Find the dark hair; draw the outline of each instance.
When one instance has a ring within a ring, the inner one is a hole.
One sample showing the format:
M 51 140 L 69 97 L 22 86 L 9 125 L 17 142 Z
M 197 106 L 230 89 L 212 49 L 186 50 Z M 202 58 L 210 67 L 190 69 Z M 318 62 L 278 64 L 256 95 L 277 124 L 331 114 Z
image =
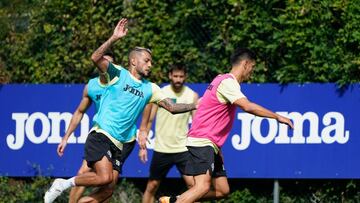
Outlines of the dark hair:
M 115 59 L 113 51 L 110 49 L 108 49 L 104 52 L 104 56 L 109 56 L 113 58 L 113 61 L 115 61 Z
M 96 68 L 90 73 L 90 77 L 91 79 L 99 76 L 99 72 L 97 68 Z
M 230 61 L 232 66 L 238 63 L 243 60 L 248 60 L 255 61 L 256 59 L 256 54 L 252 51 L 250 49 L 244 48 L 237 48 L 231 56 Z
M 172 72 L 177 70 L 182 71 L 186 74 L 187 73 L 187 69 L 186 68 L 183 64 L 177 63 L 175 64 L 173 64 L 169 66 L 169 73 L 173 73 Z

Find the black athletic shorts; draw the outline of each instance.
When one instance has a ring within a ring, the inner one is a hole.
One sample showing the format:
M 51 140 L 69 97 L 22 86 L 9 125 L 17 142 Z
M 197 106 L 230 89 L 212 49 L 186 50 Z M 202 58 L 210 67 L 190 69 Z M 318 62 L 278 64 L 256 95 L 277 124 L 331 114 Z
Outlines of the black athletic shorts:
M 122 152 L 119 148 L 115 146 L 111 140 L 108 137 L 101 133 L 95 132 L 97 131 L 92 131 L 86 140 L 85 145 L 85 160 L 87 161 L 88 167 L 92 168 L 95 162 L 96 162 L 100 160 L 105 156 L 107 157 L 110 162 L 112 162 L 114 170 L 121 171 L 121 164 Z
M 121 156 L 120 165 L 119 175 L 120 174 L 122 174 L 122 169 L 124 164 L 126 160 L 133 150 L 135 146 L 136 142 L 136 140 L 134 140 L 134 141 L 126 143 L 123 144 L 123 148 Z
M 222 155 L 220 150 L 216 155 L 214 150 L 211 146 L 199 147 L 194 147 L 188 146 L 189 154 L 189 158 L 185 168 L 185 174 L 193 176 L 197 175 L 204 174 L 209 170 L 210 173 L 212 177 L 216 177 L 227 176 L 225 170 Z
M 185 166 L 187 161 L 189 157 L 189 153 L 187 151 L 183 152 L 175 153 L 163 153 L 154 151 L 153 154 L 150 167 L 150 174 L 149 179 L 155 180 L 159 180 L 165 178 L 170 169 L 175 165 L 180 173 L 183 175 L 185 171 Z

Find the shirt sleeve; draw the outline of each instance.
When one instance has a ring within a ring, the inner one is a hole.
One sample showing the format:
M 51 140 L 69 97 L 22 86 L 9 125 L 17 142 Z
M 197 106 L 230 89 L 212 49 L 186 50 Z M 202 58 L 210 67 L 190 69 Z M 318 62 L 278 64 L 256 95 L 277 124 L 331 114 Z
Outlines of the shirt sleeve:
M 217 91 L 220 98 L 218 99 L 221 101 L 223 101 L 233 103 L 238 99 L 246 97 L 241 91 L 241 89 L 240 85 L 235 79 L 231 78 L 226 78 L 228 79 L 223 80 L 218 87 Z
M 107 68 L 107 73 L 105 74 L 107 74 L 106 78 L 107 76 L 107 80 L 111 86 L 113 84 L 119 79 L 121 71 L 123 68 L 122 66 L 114 64 L 110 62 L 109 61 L 108 70 Z
M 163 100 L 167 98 L 164 94 L 160 87 L 154 83 L 151 83 L 152 91 L 152 95 L 150 99 L 149 103 L 158 103 Z

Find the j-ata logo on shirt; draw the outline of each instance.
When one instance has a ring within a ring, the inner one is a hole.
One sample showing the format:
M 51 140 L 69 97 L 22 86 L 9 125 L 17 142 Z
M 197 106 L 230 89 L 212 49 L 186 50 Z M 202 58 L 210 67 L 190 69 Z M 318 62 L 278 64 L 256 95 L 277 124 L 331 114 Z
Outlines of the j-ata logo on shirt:
M 127 84 L 126 85 L 123 89 L 123 90 L 135 95 L 136 96 L 143 98 L 144 98 L 144 96 L 143 92 Z

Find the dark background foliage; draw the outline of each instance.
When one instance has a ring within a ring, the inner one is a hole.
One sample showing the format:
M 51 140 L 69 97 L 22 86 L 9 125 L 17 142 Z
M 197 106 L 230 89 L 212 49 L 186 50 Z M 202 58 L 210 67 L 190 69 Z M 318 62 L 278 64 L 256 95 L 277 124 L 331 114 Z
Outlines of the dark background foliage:
M 249 47 L 258 53 L 257 68 L 250 82 L 298 83 L 315 82 L 335 82 L 341 85 L 360 81 L 360 5 L 358 1 L 340 0 L 299 0 L 262 0 L 258 1 L 248 0 L 185 0 L 181 1 L 171 0 L 127 0 L 121 1 L 109 0 L 105 1 L 41 0 L 1 0 L 0 5 L 0 77 L 3 82 L 20 83 L 85 83 L 95 68 L 90 59 L 90 54 L 110 36 L 115 25 L 122 16 L 130 19 L 128 36 L 114 45 L 117 62 L 125 66 L 129 49 L 135 46 L 143 46 L 151 48 L 153 52 L 154 64 L 150 80 L 160 83 L 166 81 L 168 65 L 177 62 L 186 64 L 190 73 L 189 82 L 209 82 L 216 74 L 227 71 L 229 66 L 229 56 L 236 47 Z

